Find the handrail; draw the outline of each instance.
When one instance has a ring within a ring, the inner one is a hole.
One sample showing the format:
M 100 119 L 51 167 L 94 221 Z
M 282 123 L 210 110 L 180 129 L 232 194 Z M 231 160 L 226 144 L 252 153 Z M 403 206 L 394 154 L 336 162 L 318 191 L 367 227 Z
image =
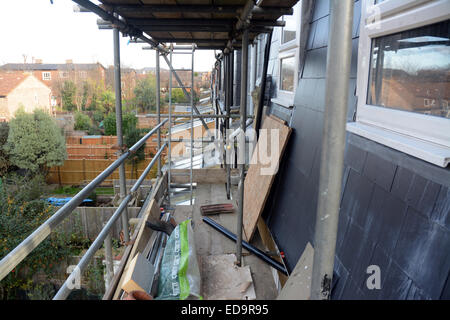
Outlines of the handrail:
M 103 242 L 107 236 L 109 234 L 117 219 L 121 216 L 122 212 L 132 198 L 132 193 L 138 189 L 153 166 L 161 154 L 163 150 L 167 145 L 166 142 L 158 151 L 139 178 L 132 187 L 129 194 L 123 199 L 119 206 L 108 221 L 97 237 L 83 256 L 73 271 L 66 280 L 53 299 L 56 300 L 63 300 L 67 298 L 73 288 L 69 288 L 69 284 L 73 284 L 74 277 L 81 277 L 82 273 L 88 265 L 98 249 L 102 246 Z
M 51 231 L 67 217 L 94 189 L 118 168 L 128 157 L 139 149 L 146 141 L 151 136 L 159 130 L 168 120 L 166 119 L 157 125 L 135 144 L 125 152 L 78 193 L 68 202 L 54 213 L 51 217 L 42 224 L 15 248 L 0 261 L 0 281 L 20 263 L 24 259 L 44 240 L 50 235 Z

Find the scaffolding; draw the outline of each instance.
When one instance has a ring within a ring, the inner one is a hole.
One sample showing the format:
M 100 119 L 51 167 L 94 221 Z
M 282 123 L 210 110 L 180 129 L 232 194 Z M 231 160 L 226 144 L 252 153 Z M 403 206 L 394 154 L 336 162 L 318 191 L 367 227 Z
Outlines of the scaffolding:
M 120 217 L 123 224 L 125 242 L 129 245 L 130 238 L 127 206 L 154 165 L 157 164 L 157 185 L 163 178 L 163 166 L 161 156 L 164 149 L 168 147 L 167 178 L 167 204 L 171 206 L 172 187 L 177 187 L 181 185 L 171 184 L 172 154 L 172 141 L 189 141 L 190 148 L 189 161 L 190 165 L 188 186 L 190 194 L 190 205 L 194 203 L 193 184 L 194 142 L 207 143 L 214 143 L 219 146 L 226 175 L 226 192 L 229 200 L 231 191 L 231 161 L 227 157 L 227 151 L 231 146 L 231 140 L 237 135 L 228 133 L 232 119 L 239 119 L 239 131 L 245 142 L 245 133 L 247 126 L 255 119 L 253 114 L 247 115 L 248 46 L 259 34 L 264 33 L 271 35 L 273 27 L 283 27 L 285 22 L 278 20 L 280 16 L 293 13 L 292 7 L 298 0 L 280 2 L 243 0 L 240 6 L 234 0 L 227 5 L 207 5 L 185 4 L 181 5 L 135 4 L 131 1 L 116 1 L 114 6 L 107 1 L 101 1 L 102 5 L 97 5 L 88 0 L 72 0 L 79 5 L 76 11 L 96 13 L 100 18 L 97 22 L 99 29 L 113 29 L 117 137 L 120 155 L 117 160 L 100 174 L 67 203 L 0 261 L 0 281 L 29 254 L 103 181 L 115 170 L 119 167 L 120 179 L 120 197 L 121 203 L 53 299 L 66 299 L 71 291 L 76 277 L 81 275 L 98 249 L 104 244 L 108 279 L 113 278 L 111 234 L 112 226 Z M 143 49 L 154 49 L 156 53 L 156 115 L 147 115 L 156 117 L 158 124 L 133 146 L 128 149 L 123 146 L 119 41 L 119 32 L 131 37 L 131 43 L 145 43 L 151 46 Z M 223 63 L 225 68 L 225 75 L 220 74 L 220 68 L 215 68 L 211 85 L 211 101 L 217 114 L 202 114 L 195 104 L 194 93 L 194 51 L 203 49 L 223 51 L 217 55 L 217 66 Z M 143 145 L 153 134 L 157 134 L 157 153 L 127 194 L 124 161 Z M 238 206 L 236 254 L 236 264 L 240 266 L 242 258 L 242 237 L 245 163 L 245 159 L 239 163 Z M 235 49 L 242 50 L 241 79 L 239 111 L 238 115 L 231 113 L 233 106 L 233 76 L 234 64 L 233 53 Z M 160 91 L 160 60 L 161 56 L 169 67 L 169 103 L 168 114 L 161 114 Z M 173 57 L 178 54 L 191 55 L 191 68 L 182 70 L 191 72 L 190 85 L 184 84 L 173 66 Z M 172 115 L 172 92 L 173 88 L 180 88 L 190 103 L 190 113 Z M 178 117 L 190 126 L 190 139 L 172 140 L 172 127 Z M 198 119 L 206 131 L 207 139 L 194 139 L 194 119 Z M 216 137 L 212 135 L 206 122 L 207 118 L 215 119 L 220 136 Z M 223 80 L 225 107 L 221 107 L 219 101 L 220 95 L 219 84 Z M 162 142 L 161 129 L 168 124 L 168 139 Z M 261 114 L 255 118 L 258 132 Z M 190 14 L 199 18 L 186 18 L 184 14 Z M 179 86 L 172 86 L 174 77 Z M 268 51 L 263 65 L 267 66 Z M 204 32 L 209 33 L 209 37 L 205 37 Z M 211 18 L 202 18 L 206 14 Z

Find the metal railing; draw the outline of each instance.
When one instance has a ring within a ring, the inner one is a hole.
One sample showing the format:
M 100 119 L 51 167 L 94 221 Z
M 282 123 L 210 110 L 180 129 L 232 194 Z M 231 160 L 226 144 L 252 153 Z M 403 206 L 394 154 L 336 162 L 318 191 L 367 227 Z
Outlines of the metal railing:
M 60 208 L 47 220 L 42 224 L 13 250 L 0 261 L 0 281 L 5 277 L 43 241 L 47 238 L 50 234 L 86 197 L 90 195 L 93 190 L 118 168 L 128 157 L 136 152 L 139 148 L 143 146 L 145 142 L 165 124 L 168 120 L 167 119 L 161 122 L 124 153 L 94 179 L 68 202 Z M 160 156 L 163 150 L 167 144 L 164 144 L 159 150 L 133 187 L 129 195 L 123 199 L 119 207 L 105 227 L 94 242 L 91 247 L 97 247 L 99 238 L 104 236 L 103 241 L 108 233 L 110 228 L 131 199 L 133 192 L 137 190 L 156 161 Z M 84 256 L 80 263 L 85 261 Z
M 66 280 L 53 299 L 56 300 L 61 300 L 66 299 L 74 287 L 73 285 L 76 280 L 76 277 L 81 277 L 82 272 L 86 269 L 90 261 L 94 256 L 96 252 L 102 245 L 104 241 L 111 231 L 114 224 L 120 216 L 132 198 L 132 194 L 138 189 L 153 166 L 156 163 L 167 143 L 165 143 L 158 151 L 139 178 L 132 187 L 129 194 L 124 198 L 118 207 L 87 251 L 83 256 L 73 271 Z

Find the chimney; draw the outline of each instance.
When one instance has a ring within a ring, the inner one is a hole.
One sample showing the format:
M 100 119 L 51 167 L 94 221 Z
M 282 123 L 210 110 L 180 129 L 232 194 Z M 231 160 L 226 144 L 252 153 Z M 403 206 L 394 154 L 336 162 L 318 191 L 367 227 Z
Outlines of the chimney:
M 67 59 L 66 62 L 66 64 L 73 64 L 73 60 L 71 59 Z
M 43 62 L 43 60 L 41 59 L 35 59 L 34 63 L 38 64 L 42 64 Z

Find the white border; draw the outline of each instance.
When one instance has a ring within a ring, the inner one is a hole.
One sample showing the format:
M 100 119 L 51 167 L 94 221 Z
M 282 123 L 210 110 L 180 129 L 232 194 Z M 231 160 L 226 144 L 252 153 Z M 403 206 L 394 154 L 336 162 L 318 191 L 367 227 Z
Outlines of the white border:
M 296 35 L 294 39 L 286 43 L 282 44 L 283 34 L 283 28 L 281 28 L 280 33 L 279 39 L 280 43 L 278 50 L 278 55 L 277 59 L 278 65 L 277 94 L 277 98 L 271 98 L 271 102 L 275 103 L 282 106 L 289 108 L 293 107 L 295 95 L 296 90 L 298 85 L 299 61 L 299 54 L 301 31 L 301 22 L 302 2 L 298 2 L 294 7 L 294 13 L 292 16 L 296 23 Z M 294 57 L 294 79 L 293 92 L 289 91 L 281 90 L 281 83 L 282 79 L 281 75 L 281 60 L 289 57 Z

